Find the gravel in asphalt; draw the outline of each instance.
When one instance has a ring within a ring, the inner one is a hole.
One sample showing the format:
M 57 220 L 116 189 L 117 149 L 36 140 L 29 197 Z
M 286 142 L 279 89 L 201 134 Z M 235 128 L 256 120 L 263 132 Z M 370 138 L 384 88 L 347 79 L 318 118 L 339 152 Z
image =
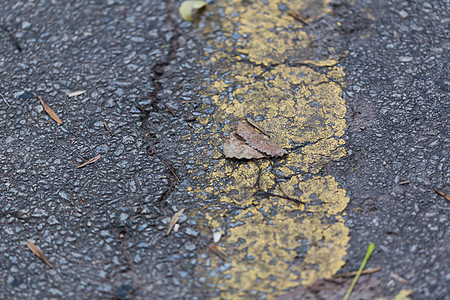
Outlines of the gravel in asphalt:
M 225 114 L 218 103 L 246 84 L 228 85 L 226 68 L 234 61 L 220 55 L 228 52 L 243 57 L 266 72 L 248 79 L 270 84 L 280 69 L 269 55 L 258 56 L 256 51 L 235 52 L 248 37 L 236 31 L 227 45 L 226 33 L 234 30 L 219 27 L 227 22 L 221 2 L 213 3 L 197 25 L 183 21 L 177 14 L 178 1 L 40 1 L 6 1 L 0 3 L 0 127 L 0 299 L 43 299 L 70 298 L 117 299 L 179 298 L 201 299 L 230 294 L 236 261 L 223 261 L 208 249 L 214 229 L 224 230 L 219 247 L 236 238 L 237 247 L 252 248 L 230 234 L 244 228 L 235 218 L 244 211 L 274 197 L 260 196 L 247 206 L 221 201 L 215 186 L 230 186 L 236 173 L 215 182 L 208 181 L 218 164 L 225 160 L 217 154 L 221 130 L 233 124 Z M 312 1 L 302 12 L 316 19 L 301 30 L 280 31 L 280 37 L 287 38 L 298 33 L 295 39 L 286 44 L 287 65 L 305 61 L 323 61 L 331 57 L 338 61 L 338 70 L 312 68 L 317 77 L 324 76 L 335 81 L 345 102 L 347 126 L 340 145 L 321 162 L 308 161 L 306 169 L 293 169 L 296 176 L 303 176 L 300 186 L 315 176 L 331 179 L 326 183 L 349 201 L 333 222 L 346 225 L 336 242 L 339 253 L 333 263 L 345 264 L 340 272 L 357 270 L 370 241 L 377 245 L 367 267 L 382 267 L 381 271 L 373 274 L 381 286 L 382 295 L 392 297 L 402 290 L 412 289 L 414 299 L 448 299 L 450 282 L 448 217 L 449 202 L 433 190 L 450 194 L 448 168 L 449 146 L 448 9 L 448 1 L 385 1 L 381 7 L 378 2 L 365 0 L 354 4 L 344 1 L 332 1 L 326 14 Z M 285 261 L 294 274 L 311 245 L 305 236 L 298 248 L 299 259 Z M 188 211 L 179 219 L 180 231 L 164 237 L 170 218 L 182 208 Z M 267 289 L 249 288 L 248 297 L 260 298 L 293 290 L 280 291 L 272 287 Z M 41 249 L 54 267 L 50 268 L 25 246 L 28 239 Z M 48 116 L 37 99 L 37 94 L 57 113 L 64 124 L 59 125 Z M 217 213 L 219 207 L 223 213 L 221 221 L 215 224 L 207 217 Z M 209 94 L 215 82 L 222 82 L 217 99 Z M 79 169 L 75 167 L 99 154 L 100 160 Z M 406 285 L 389 276 L 392 271 L 412 284 Z M 323 200 L 311 195 L 311 206 L 319 207 Z M 67 93 L 86 89 L 85 94 L 69 98 Z M 306 48 L 299 37 L 313 37 Z M 338 129 L 341 117 L 328 127 Z M 301 209 L 291 213 L 293 220 L 301 215 Z M 204 122 L 220 116 L 224 122 Z M 277 8 L 284 13 L 288 4 L 280 4 Z M 275 134 L 282 144 L 291 141 Z M 282 179 L 281 186 L 288 187 L 290 181 Z M 313 146 L 318 141 L 297 146 Z M 107 130 L 103 122 L 107 123 L 114 135 Z M 242 12 L 229 15 L 231 20 Z

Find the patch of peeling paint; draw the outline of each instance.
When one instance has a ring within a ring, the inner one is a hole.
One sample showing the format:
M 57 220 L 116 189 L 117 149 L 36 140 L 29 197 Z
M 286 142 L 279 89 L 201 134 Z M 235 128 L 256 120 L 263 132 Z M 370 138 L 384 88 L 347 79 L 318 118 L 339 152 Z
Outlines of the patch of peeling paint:
M 196 214 L 205 220 L 204 234 L 220 227 L 226 232 L 217 247 L 229 256 L 225 262 L 208 252 L 207 259 L 200 260 L 198 272 L 207 275 L 209 285 L 219 292 L 221 298 L 254 298 L 277 295 L 300 284 L 308 285 L 320 278 L 331 277 L 343 266 L 349 239 L 342 215 L 349 200 L 333 177 L 316 175 L 324 165 L 345 155 L 343 135 L 346 126 L 344 116 L 346 112 L 344 100 L 340 96 L 344 73 L 335 60 L 309 61 L 309 47 L 314 38 L 303 31 L 301 25 L 286 14 L 287 9 L 302 11 L 314 8 L 316 18 L 326 13 L 328 1 L 217 1 L 209 7 L 218 13 L 209 15 L 207 26 L 203 27 L 202 32 L 206 37 L 214 32 L 217 36 L 210 44 L 214 51 L 205 51 L 206 59 L 203 64 L 214 72 L 209 78 L 210 83 L 203 93 L 213 104 L 204 104 L 204 110 L 214 107 L 214 112 L 199 119 L 209 130 L 199 130 L 199 135 L 215 144 L 213 166 L 202 157 L 198 158 L 199 169 L 207 170 L 194 176 L 201 184 L 192 190 L 202 202 Z M 272 160 L 246 161 L 226 160 L 221 153 L 221 144 L 236 122 L 249 117 L 270 134 L 272 140 L 290 152 L 287 157 Z

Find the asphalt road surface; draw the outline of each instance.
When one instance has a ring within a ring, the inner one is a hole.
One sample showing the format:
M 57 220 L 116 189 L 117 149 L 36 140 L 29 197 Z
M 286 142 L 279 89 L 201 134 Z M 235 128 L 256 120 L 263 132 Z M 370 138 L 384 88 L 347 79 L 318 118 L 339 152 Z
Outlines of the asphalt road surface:
M 362 276 L 352 299 L 394 299 L 450 299 L 450 282 L 449 183 L 449 37 L 449 1 L 348 1 L 211 1 L 195 23 L 184 21 L 177 12 L 181 1 L 169 0 L 3 1 L 0 9 L 0 299 L 307 299 L 341 299 L 350 284 L 335 275 L 358 270 L 370 242 L 376 247 L 365 269 L 381 268 L 374 273 Z M 224 157 L 223 144 L 236 124 L 250 119 L 289 155 L 246 160 Z M 183 209 L 176 228 L 166 237 L 166 231 L 173 216 Z M 54 112 L 63 124 L 58 124 L 40 101 L 38 95 Z M 48 260 L 40 259 L 29 246 L 34 244 Z

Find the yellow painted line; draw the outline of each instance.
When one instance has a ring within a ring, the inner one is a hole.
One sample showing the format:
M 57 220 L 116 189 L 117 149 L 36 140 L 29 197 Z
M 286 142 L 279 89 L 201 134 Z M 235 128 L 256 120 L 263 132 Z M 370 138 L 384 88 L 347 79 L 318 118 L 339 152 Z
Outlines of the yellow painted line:
M 229 255 L 225 262 L 209 251 L 199 256 L 198 274 L 224 298 L 257 298 L 261 296 L 276 296 L 299 284 L 308 285 L 320 278 L 329 278 L 343 266 L 349 239 L 342 215 L 349 200 L 332 176 L 317 176 L 320 169 L 329 162 L 344 156 L 345 104 L 340 95 L 345 73 L 335 60 L 313 61 L 308 60 L 311 53 L 309 47 L 314 38 L 301 29 L 303 25 L 279 9 L 301 11 L 314 8 L 315 18 L 325 14 L 328 1 L 285 1 L 277 0 L 257 1 L 232 0 L 215 2 L 208 9 L 216 13 L 208 17 L 207 26 L 200 30 L 206 36 L 220 32 L 223 36 L 212 41 L 210 46 L 216 50 L 212 53 L 205 52 L 204 66 L 212 70 L 209 83 L 202 95 L 211 99 L 216 112 L 199 120 L 202 124 L 211 126 L 197 132 L 205 140 L 214 145 L 214 161 L 207 161 L 203 156 L 198 158 L 199 169 L 208 171 L 197 176 L 198 185 L 189 190 L 199 198 L 199 210 L 192 214 L 204 220 L 203 234 L 209 235 L 219 227 L 224 229 L 224 236 L 218 245 L 219 250 Z M 225 160 L 220 152 L 223 140 L 237 120 L 252 118 L 281 146 L 291 153 L 285 158 L 273 160 L 246 161 Z M 212 105 L 204 105 L 205 111 Z M 284 64 L 288 60 L 295 63 Z

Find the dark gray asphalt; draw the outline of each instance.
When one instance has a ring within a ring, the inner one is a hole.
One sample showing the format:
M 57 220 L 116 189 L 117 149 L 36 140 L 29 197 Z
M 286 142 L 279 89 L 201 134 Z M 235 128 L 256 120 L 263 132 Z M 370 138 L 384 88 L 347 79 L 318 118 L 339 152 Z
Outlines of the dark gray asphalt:
M 90 1 L 36 2 L 7 0 L 0 3 L 0 95 L 0 128 L 0 299 L 43 299 L 78 298 L 106 299 L 207 298 L 211 296 L 195 273 L 196 251 L 206 245 L 196 229 L 196 220 L 182 218 L 183 230 L 165 239 L 163 234 L 172 214 L 183 207 L 195 207 L 195 198 L 184 192 L 190 182 L 191 158 L 202 151 L 200 146 L 184 142 L 181 138 L 200 126 L 194 117 L 202 113 L 200 104 L 183 105 L 181 101 L 198 100 L 194 91 L 200 88 L 196 76 L 207 78 L 210 72 L 194 60 L 205 47 L 205 39 L 195 35 L 195 27 L 179 19 L 176 10 L 177 4 L 171 1 Z M 340 61 L 346 73 L 345 98 L 348 106 L 346 144 L 348 156 L 325 167 L 321 172 L 333 174 L 351 198 L 345 224 L 350 228 L 351 246 L 343 272 L 357 270 L 369 242 L 377 246 L 367 267 L 383 267 L 382 271 L 374 274 L 380 281 L 384 295 L 394 296 L 400 289 L 413 289 L 413 299 L 450 299 L 449 201 L 434 193 L 435 188 L 450 195 L 449 158 L 450 144 L 448 119 L 449 111 L 449 1 L 386 1 L 380 8 L 378 1 L 363 1 L 354 5 L 336 1 L 332 4 L 333 12 L 310 26 L 309 30 L 317 36 L 317 48 L 335 48 L 329 54 L 338 57 L 349 51 Z M 50 269 L 25 247 L 27 239 L 34 242 L 46 255 L 56 269 Z M 55 110 L 64 123 L 61 127 L 49 118 L 36 98 L 37 93 Z M 80 170 L 74 167 L 101 153 L 98 162 Z M 405 285 L 389 277 L 391 271 L 412 283 Z M 86 94 L 68 99 L 66 93 L 86 89 Z M 114 136 L 105 129 L 102 122 L 107 122 Z
M 349 156 L 329 169 L 339 170 L 340 182 L 344 182 L 350 199 L 347 223 L 350 229 L 351 245 L 348 263 L 345 270 L 357 269 L 359 262 L 351 257 L 363 257 L 368 243 L 373 242 L 378 244 L 368 266 L 384 268 L 377 276 L 383 283 L 386 291 L 391 292 L 399 288 L 414 289 L 413 299 L 450 299 L 450 234 L 449 228 L 450 202 L 433 191 L 440 190 L 450 194 L 450 174 L 449 170 L 450 144 L 448 117 L 450 113 L 449 42 L 449 1 L 424 2 L 420 1 L 388 1 L 381 8 L 375 3 L 357 4 L 360 10 L 344 5 L 335 7 L 336 14 L 343 16 L 342 29 L 347 41 L 342 48 L 350 52 L 342 62 L 346 72 L 348 117 L 347 147 Z M 390 277 L 390 271 L 411 282 L 411 286 L 401 284 Z M 377 21 L 364 18 L 363 11 L 370 11 Z

